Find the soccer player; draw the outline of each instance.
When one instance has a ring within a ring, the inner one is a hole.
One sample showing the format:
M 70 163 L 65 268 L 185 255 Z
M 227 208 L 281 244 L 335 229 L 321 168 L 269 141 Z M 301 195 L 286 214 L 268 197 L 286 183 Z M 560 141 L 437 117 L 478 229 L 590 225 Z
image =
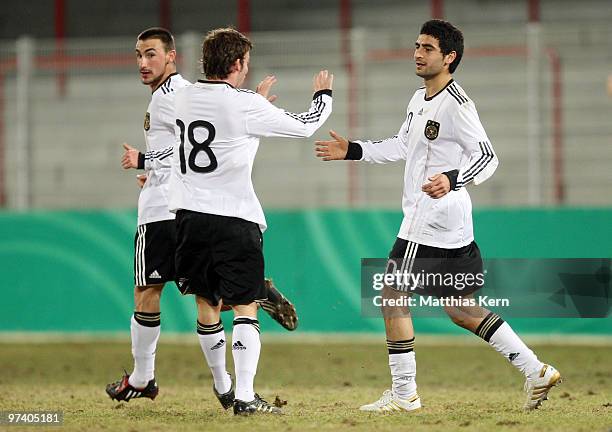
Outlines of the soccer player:
M 372 163 L 383 163 L 405 160 L 403 203 L 404 216 L 397 239 L 390 252 L 388 266 L 418 274 L 418 268 L 428 268 L 428 261 L 441 273 L 461 269 L 473 274 L 482 272 L 482 260 L 473 236 L 470 197 L 465 186 L 472 184 L 477 185 L 488 179 L 496 169 L 498 160 L 477 114 L 474 103 L 452 76 L 461 60 L 463 52 L 463 36 L 460 30 L 444 20 L 430 20 L 423 25 L 415 45 L 416 74 L 424 80 L 424 86 L 416 91 L 407 108 L 407 117 L 396 136 L 379 141 L 350 141 L 330 130 L 333 140 L 316 142 L 316 155 L 324 160 L 360 160 Z M 473 332 L 491 345 L 525 375 L 527 398 L 525 405 L 526 410 L 536 409 L 545 400 L 550 389 L 560 382 L 560 374 L 556 369 L 539 361 L 536 356 L 498 315 L 478 306 L 445 306 L 445 311 L 456 324 Z M 383 308 L 392 385 L 376 402 L 361 406 L 361 411 L 410 411 L 420 408 L 421 402 L 417 393 L 413 327 L 410 312 Z M 458 293 L 471 295 L 477 288 L 476 284 L 464 292 L 437 287 L 425 292 L 443 298 L 456 297 Z M 383 298 L 396 296 L 407 287 L 396 285 L 383 290 Z
M 168 188 L 170 173 L 170 164 L 175 134 L 174 96 L 177 90 L 191 84 L 176 72 L 176 55 L 174 39 L 170 32 L 162 28 L 151 28 L 144 31 L 137 37 L 136 56 L 142 83 L 151 87 L 152 95 L 144 121 L 144 132 L 147 150 L 144 154 L 126 144 L 122 162 L 123 168 L 142 168 L 147 173 L 138 177 L 139 186 L 143 187 L 139 197 L 138 214 L 138 226 L 135 238 L 135 259 L 134 263 L 135 281 L 134 295 L 135 299 L 135 311 L 131 320 L 132 353 L 134 358 L 133 373 L 124 375 L 120 380 L 105 387 L 108 395 L 113 399 L 128 401 L 133 398 L 143 397 L 154 399 L 159 391 L 154 376 L 155 354 L 160 331 L 160 299 L 165 282 L 174 281 L 174 265 L 176 241 L 175 214 L 168 211 Z M 270 280 L 265 279 L 266 296 L 259 305 L 288 330 L 296 329 L 297 317 L 294 307 L 274 286 Z M 202 349 L 206 352 L 201 329 L 197 327 Z
M 261 348 L 256 300 L 266 297 L 263 285 L 264 261 L 262 250 L 262 232 L 267 228 L 264 214 L 253 187 L 251 173 L 260 137 L 309 137 L 325 122 L 332 110 L 332 88 L 333 76 L 326 71 L 319 72 L 313 79 L 314 95 L 308 112 L 295 114 L 279 109 L 259 94 L 240 88 L 248 72 L 252 44 L 248 38 L 232 28 L 220 28 L 208 33 L 202 45 L 202 64 L 206 79 L 179 90 L 174 98 L 179 140 L 175 146 L 170 183 L 169 209 L 176 211 L 177 229 L 176 276 L 180 291 L 197 295 L 199 326 L 208 338 L 206 357 L 213 374 L 215 393 L 222 395 L 232 390 L 232 380 L 225 367 L 225 349 L 215 349 L 223 343 L 223 324 L 220 318 L 220 303 L 231 306 L 234 313 L 232 340 L 232 351 L 235 367 L 235 398 L 233 409 L 235 414 L 268 413 L 281 413 L 280 409 L 267 403 L 254 392 L 253 385 Z M 265 93 L 277 80 L 269 76 L 260 87 Z

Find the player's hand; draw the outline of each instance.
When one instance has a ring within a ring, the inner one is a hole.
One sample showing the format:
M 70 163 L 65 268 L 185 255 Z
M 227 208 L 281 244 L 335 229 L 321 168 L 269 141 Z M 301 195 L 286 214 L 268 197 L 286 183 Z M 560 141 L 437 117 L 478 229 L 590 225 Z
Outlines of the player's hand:
M 256 92 L 266 98 L 270 102 L 274 102 L 277 98 L 276 94 L 269 96 L 270 89 L 277 81 L 276 77 L 269 75 L 256 86 Z
M 334 131 L 330 129 L 330 136 L 335 139 L 327 141 L 316 141 L 315 144 L 316 156 L 320 158 L 324 161 L 339 160 L 344 160 L 347 154 L 348 148 L 348 140 L 338 134 Z
M 137 168 L 138 166 L 139 150 L 132 147 L 126 143 L 123 143 L 124 153 L 122 157 L 121 164 L 124 169 Z
M 450 192 L 450 181 L 448 177 L 444 174 L 437 174 L 428 178 L 430 182 L 422 186 L 422 191 L 432 198 L 438 199 Z
M 322 70 L 314 76 L 313 81 L 313 86 L 314 92 L 327 89 L 332 90 L 333 80 L 334 76 L 326 70 Z
M 147 179 L 147 175 L 145 174 L 140 174 L 136 176 L 137 183 L 140 188 L 144 188 L 143 187 Z

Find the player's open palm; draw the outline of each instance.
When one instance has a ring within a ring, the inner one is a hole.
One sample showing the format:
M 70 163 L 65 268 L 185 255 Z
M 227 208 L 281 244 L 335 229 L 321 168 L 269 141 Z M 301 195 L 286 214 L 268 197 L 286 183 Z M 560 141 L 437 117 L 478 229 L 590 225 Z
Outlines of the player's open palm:
M 269 91 L 270 93 L 271 88 L 277 81 L 276 77 L 268 75 L 256 87 L 256 92 L 266 98 L 270 102 L 274 102 L 277 98 L 276 94 L 269 96 Z
M 313 81 L 313 86 L 314 92 L 321 90 L 332 89 L 333 81 L 334 76 L 327 70 L 322 70 L 314 76 Z
M 347 154 L 348 148 L 348 141 L 343 137 L 339 135 L 334 131 L 330 129 L 330 136 L 334 139 L 327 141 L 315 141 L 316 149 L 316 156 L 325 161 L 338 160 L 344 160 Z

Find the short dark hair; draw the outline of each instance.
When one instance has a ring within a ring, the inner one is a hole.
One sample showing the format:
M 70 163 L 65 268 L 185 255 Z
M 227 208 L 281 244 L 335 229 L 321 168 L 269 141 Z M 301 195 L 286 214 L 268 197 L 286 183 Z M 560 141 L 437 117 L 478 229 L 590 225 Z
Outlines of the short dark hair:
M 159 39 L 164 46 L 166 52 L 168 52 L 175 49 L 175 43 L 174 38 L 170 31 L 164 28 L 158 27 L 153 27 L 143 31 L 138 35 L 137 40 L 141 40 L 144 41 L 150 39 Z
M 204 74 L 209 78 L 225 79 L 231 72 L 231 68 L 237 59 L 242 62 L 247 52 L 249 52 L 253 46 L 250 40 L 246 36 L 234 29 L 229 28 L 221 28 L 209 31 L 204 40 L 202 46 L 202 65 Z
M 441 20 L 431 20 L 424 23 L 421 28 L 420 33 L 434 37 L 439 41 L 440 48 L 443 55 L 447 55 L 453 51 L 456 51 L 456 58 L 449 66 L 449 72 L 454 73 L 462 58 L 464 47 L 464 41 L 462 32 L 447 21 Z

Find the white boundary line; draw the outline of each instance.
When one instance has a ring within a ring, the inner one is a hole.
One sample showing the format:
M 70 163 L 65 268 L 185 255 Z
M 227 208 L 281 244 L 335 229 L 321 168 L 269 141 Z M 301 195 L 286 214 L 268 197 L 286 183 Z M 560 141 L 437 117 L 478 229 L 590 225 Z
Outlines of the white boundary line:
M 24 344 L 114 342 L 129 344 L 130 336 L 129 332 L 86 332 L 73 333 L 51 332 L 0 332 L 0 344 L 5 343 Z M 317 333 L 313 332 L 281 333 L 268 333 L 261 334 L 263 343 L 302 344 L 312 344 L 325 343 L 342 344 L 369 343 L 384 346 L 385 342 L 384 332 L 368 333 Z M 528 334 L 523 337 L 525 342 L 529 344 L 558 346 L 567 345 L 612 346 L 612 335 L 574 334 Z M 485 342 L 473 334 L 453 335 L 421 334 L 416 333 L 416 344 L 424 346 L 448 345 L 457 346 L 476 346 Z M 160 342 L 164 343 L 198 345 L 198 340 L 194 333 L 174 333 L 162 331 Z

